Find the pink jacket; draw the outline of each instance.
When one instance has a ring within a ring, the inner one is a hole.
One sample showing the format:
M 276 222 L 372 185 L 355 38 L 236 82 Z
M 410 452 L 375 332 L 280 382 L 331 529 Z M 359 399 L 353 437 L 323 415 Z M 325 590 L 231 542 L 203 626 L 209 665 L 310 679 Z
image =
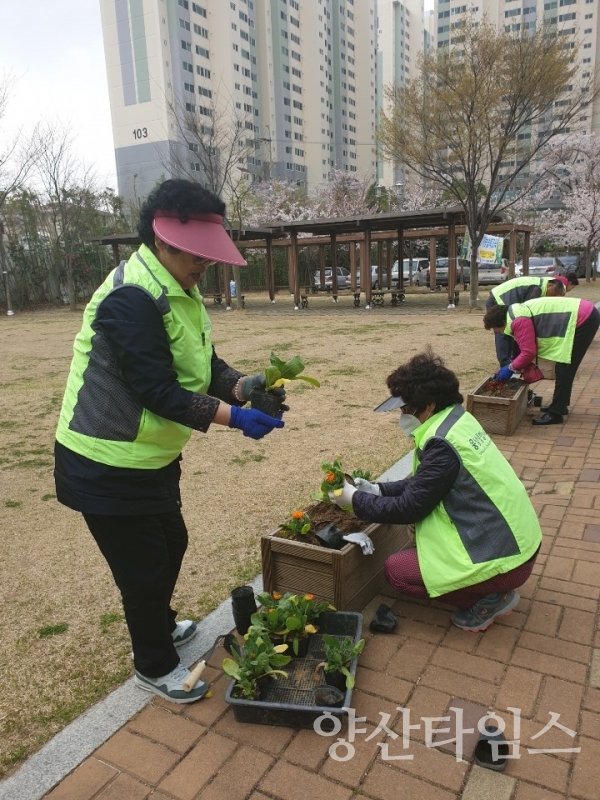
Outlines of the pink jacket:
M 512 323 L 511 332 L 519 347 L 520 351 L 519 355 L 514 359 L 510 365 L 514 371 L 519 372 L 531 363 L 537 357 L 537 345 L 533 320 L 529 317 L 517 317 Z M 580 327 L 590 316 L 594 308 L 594 304 L 590 301 L 582 299 L 579 306 L 577 321 L 577 327 Z

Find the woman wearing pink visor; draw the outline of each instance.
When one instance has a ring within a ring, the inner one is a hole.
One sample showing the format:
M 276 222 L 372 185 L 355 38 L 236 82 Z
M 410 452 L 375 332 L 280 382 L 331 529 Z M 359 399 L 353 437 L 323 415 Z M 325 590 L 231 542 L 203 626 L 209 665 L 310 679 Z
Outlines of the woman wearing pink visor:
M 170 603 L 189 538 L 182 515 L 179 485 L 181 452 L 194 429 L 205 433 L 212 423 L 240 429 L 247 438 L 260 439 L 276 428 L 283 428 L 284 390 L 266 393 L 264 375 L 247 376 L 226 364 L 216 353 L 211 340 L 211 325 L 196 284 L 212 262 L 246 265 L 223 226 L 224 202 L 195 182 L 168 179 L 153 191 L 142 208 L 138 228 L 142 244 L 127 262 L 122 262 L 97 289 L 84 312 L 82 328 L 74 343 L 74 353 L 57 431 L 55 451 L 55 476 L 58 501 L 81 513 L 109 566 L 121 594 L 132 643 L 137 685 L 174 702 L 187 703 L 200 699 L 209 688 L 201 680 L 187 693 L 182 686 L 190 672 L 180 663 L 176 647 L 192 639 L 197 625 L 189 620 L 178 622 Z

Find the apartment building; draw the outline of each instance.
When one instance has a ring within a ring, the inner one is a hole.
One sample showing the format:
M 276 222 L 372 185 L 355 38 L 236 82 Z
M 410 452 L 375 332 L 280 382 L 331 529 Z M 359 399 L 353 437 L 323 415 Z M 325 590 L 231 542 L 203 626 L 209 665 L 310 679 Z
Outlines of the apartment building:
M 311 190 L 338 168 L 361 176 L 375 174 L 374 135 L 376 120 L 376 57 L 375 0 L 131 0 L 100 0 L 113 127 L 119 194 L 131 199 L 144 197 L 160 178 L 186 174 L 206 183 L 203 165 L 187 127 L 192 116 L 201 132 L 234 126 L 241 131 L 236 168 L 256 180 L 272 177 L 291 180 Z
M 434 43 L 429 27 L 432 14 L 424 12 L 423 0 L 377 0 L 377 117 L 386 105 L 385 87 L 392 85 L 401 86 L 417 75 L 417 57 L 419 53 L 430 49 Z M 403 165 L 390 163 L 378 155 L 377 162 L 377 180 L 379 185 L 399 194 L 404 193 L 411 178 Z
M 468 10 L 473 13 L 475 20 L 481 19 L 484 15 L 501 30 L 508 32 L 531 31 L 543 26 L 553 26 L 565 40 L 565 47 L 578 50 L 578 76 L 584 82 L 598 70 L 598 41 L 599 23 L 598 0 L 471 0 L 435 0 L 434 15 L 436 22 L 436 46 L 440 48 L 452 46 L 453 40 L 460 37 L 460 27 L 465 24 L 464 15 Z M 571 130 L 579 130 L 588 133 L 600 133 L 600 100 L 597 100 L 573 122 Z

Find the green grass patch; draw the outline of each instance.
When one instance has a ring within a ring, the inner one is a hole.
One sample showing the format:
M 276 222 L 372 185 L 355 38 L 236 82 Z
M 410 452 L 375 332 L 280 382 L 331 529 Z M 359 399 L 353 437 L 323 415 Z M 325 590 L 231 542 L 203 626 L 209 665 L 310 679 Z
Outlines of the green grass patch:
M 103 634 L 107 633 L 110 628 L 113 624 L 118 623 L 124 620 L 124 614 L 116 612 L 109 612 L 103 613 L 100 617 L 100 627 Z
M 52 466 L 52 461 L 45 460 L 40 458 L 34 458 L 30 459 L 23 459 L 16 461 L 9 462 L 10 464 L 9 469 L 24 469 L 47 468 Z
M 6 500 L 4 503 L 5 507 L 10 508 L 18 508 L 22 506 L 22 502 L 18 501 Z
M 46 494 L 41 497 L 42 502 L 43 501 L 48 501 L 54 499 L 56 499 L 56 495 L 54 494 Z
M 355 367 L 350 366 L 337 369 L 329 370 L 329 375 L 339 375 L 354 376 L 358 375 L 363 374 L 364 370 Z
M 53 636 L 62 634 L 68 630 L 68 623 L 60 623 L 55 625 L 44 626 L 38 630 L 38 634 L 39 638 L 47 638 Z
M 0 429 L 6 429 L 4 430 L 12 429 L 18 426 L 16 422 L 4 420 L 5 421 L 0 421 Z
M 244 466 L 250 462 L 260 462 L 266 460 L 266 456 L 262 454 L 256 454 L 248 450 L 244 450 L 240 456 L 235 456 L 229 463 L 233 465 Z

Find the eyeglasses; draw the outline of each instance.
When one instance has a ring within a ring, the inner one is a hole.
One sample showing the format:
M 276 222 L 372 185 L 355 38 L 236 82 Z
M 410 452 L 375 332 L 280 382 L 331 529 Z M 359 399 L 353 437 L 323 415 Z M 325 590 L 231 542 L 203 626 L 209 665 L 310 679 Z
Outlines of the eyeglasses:
M 400 408 L 402 414 L 415 415 L 416 410 L 417 409 L 407 404 L 403 406 Z

